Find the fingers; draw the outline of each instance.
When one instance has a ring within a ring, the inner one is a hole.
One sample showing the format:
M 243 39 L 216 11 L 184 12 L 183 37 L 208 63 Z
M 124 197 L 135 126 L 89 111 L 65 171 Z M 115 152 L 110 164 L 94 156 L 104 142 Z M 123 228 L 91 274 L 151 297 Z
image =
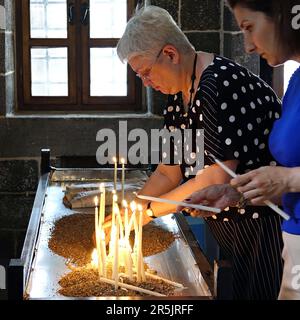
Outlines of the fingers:
M 258 189 L 253 189 L 246 192 L 243 192 L 243 195 L 245 199 L 251 199 L 249 200 L 259 197 L 261 197 L 263 194 L 262 190 Z
M 231 185 L 232 186 L 236 188 L 247 184 L 250 182 L 253 176 L 253 172 L 255 171 L 251 171 L 251 172 L 241 175 L 239 175 L 235 178 L 231 179 L 230 183 Z
M 260 196 L 252 199 L 251 200 L 250 202 L 254 205 L 263 205 L 264 203 L 267 199 L 263 196 Z
M 178 207 L 177 205 L 176 211 L 179 212 L 183 211 L 184 210 L 188 212 L 189 213 L 187 210 L 188 209 L 187 207 L 183 205 L 179 205 Z M 190 203 L 191 199 L 192 198 L 187 198 L 183 200 L 183 202 Z
M 237 189 L 237 191 L 241 193 L 245 193 L 249 191 L 257 189 L 256 183 L 252 181 L 251 181 L 245 185 L 241 186 L 240 185 Z
M 192 209 L 190 213 L 190 215 L 194 218 L 205 218 L 209 217 L 213 215 L 215 215 L 215 213 L 211 212 L 205 211 L 194 209 Z

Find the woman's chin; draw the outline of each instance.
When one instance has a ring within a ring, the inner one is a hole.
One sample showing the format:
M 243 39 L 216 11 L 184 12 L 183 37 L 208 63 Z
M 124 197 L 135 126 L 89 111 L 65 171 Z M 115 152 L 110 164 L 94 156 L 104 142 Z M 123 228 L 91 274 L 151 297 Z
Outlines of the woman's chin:
M 285 60 L 283 59 L 281 59 L 277 57 L 264 57 L 267 61 L 267 62 L 270 66 L 274 67 L 284 64 Z

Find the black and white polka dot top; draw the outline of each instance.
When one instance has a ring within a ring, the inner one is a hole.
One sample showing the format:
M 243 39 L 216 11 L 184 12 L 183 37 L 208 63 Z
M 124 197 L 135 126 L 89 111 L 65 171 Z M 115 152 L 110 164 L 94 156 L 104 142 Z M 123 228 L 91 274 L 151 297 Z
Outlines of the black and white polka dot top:
M 269 152 L 268 143 L 268 138 L 274 122 L 281 115 L 281 102 L 271 88 L 261 79 L 240 65 L 224 57 L 215 55 L 214 60 L 203 72 L 191 107 L 185 112 L 183 105 L 181 93 L 170 95 L 164 112 L 165 128 L 171 131 L 176 131 L 182 129 L 192 129 L 193 137 L 190 141 L 195 141 L 195 129 L 204 129 L 204 149 L 208 151 L 223 161 L 237 159 L 239 163 L 236 172 L 243 173 L 261 166 L 277 164 Z M 193 178 L 184 170 L 189 166 L 191 170 L 196 164 L 189 164 L 187 159 L 181 162 L 171 164 L 180 164 L 183 176 L 187 179 Z M 195 159 L 195 154 L 198 150 L 194 142 L 191 146 L 186 140 L 182 145 L 190 154 L 191 159 Z M 173 140 L 170 149 L 172 160 L 174 151 L 176 155 L 176 145 Z M 212 160 L 204 155 L 204 167 L 212 164 Z

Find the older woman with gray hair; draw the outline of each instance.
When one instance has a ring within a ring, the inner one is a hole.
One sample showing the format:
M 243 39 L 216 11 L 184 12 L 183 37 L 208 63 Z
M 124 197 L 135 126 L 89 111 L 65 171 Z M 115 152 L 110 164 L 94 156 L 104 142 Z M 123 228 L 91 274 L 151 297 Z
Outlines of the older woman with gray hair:
M 195 142 L 197 129 L 204 129 L 204 148 L 217 157 L 229 167 L 240 174 L 263 165 L 268 165 L 274 161 L 267 147 L 268 134 L 275 120 L 280 114 L 280 102 L 270 87 L 258 77 L 242 66 L 228 59 L 215 54 L 204 52 L 197 52 L 166 10 L 153 6 L 147 6 L 136 12 L 128 23 L 125 31 L 117 46 L 118 55 L 122 61 L 126 61 L 141 79 L 143 84 L 168 95 L 168 100 L 164 112 L 165 128 L 173 132 L 177 130 L 183 134 L 186 128 L 193 132 L 192 144 L 184 143 L 182 153 L 187 150 L 190 157 L 178 162 L 160 163 L 139 194 L 171 199 L 180 201 L 195 191 L 214 184 L 222 184 L 230 182 L 230 176 L 212 162 L 210 158 L 204 155 L 204 168 L 196 171 L 196 163 L 192 161 L 199 150 Z M 239 199 L 239 194 L 232 207 L 226 209 L 216 216 L 209 214 L 205 219 L 226 257 L 231 260 L 233 268 L 233 299 L 276 299 L 280 285 L 282 266 L 280 254 L 282 248 L 279 217 L 267 208 L 261 207 L 240 208 L 235 206 Z M 145 224 L 153 219 L 176 211 L 176 206 L 167 203 L 145 202 Z M 179 152 L 174 142 L 171 149 L 174 153 Z

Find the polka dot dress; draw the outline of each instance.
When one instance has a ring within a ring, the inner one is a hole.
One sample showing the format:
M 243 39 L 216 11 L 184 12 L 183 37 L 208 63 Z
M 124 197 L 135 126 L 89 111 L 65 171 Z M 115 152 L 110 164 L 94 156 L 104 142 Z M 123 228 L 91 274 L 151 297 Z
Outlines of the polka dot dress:
M 262 166 L 277 165 L 268 150 L 268 138 L 274 122 L 279 119 L 281 114 L 280 102 L 275 94 L 267 84 L 243 67 L 223 57 L 215 56 L 213 63 L 205 69 L 202 75 L 191 107 L 185 112 L 181 93 L 169 97 L 164 114 L 165 120 L 165 128 L 173 132 L 177 130 L 192 129 L 192 139 L 184 138 L 182 146 L 176 145 L 176 141 L 172 140 L 170 151 L 171 164 L 180 164 L 183 178 L 187 180 L 197 174 L 196 170 L 187 172 L 186 169 L 195 167 L 194 161 L 198 152 L 196 144 L 196 129 L 204 129 L 204 148 L 221 160 L 239 160 L 236 173 L 243 173 Z M 206 219 L 208 225 L 219 245 L 223 255 L 232 262 L 233 272 L 233 299 L 276 300 L 279 292 L 282 273 L 282 261 L 281 256 L 282 246 L 280 217 L 267 207 L 248 206 L 244 209 L 227 208 L 221 213 Z M 189 156 L 182 162 L 176 162 L 172 152 L 178 153 L 180 146 Z M 204 156 L 204 169 L 212 164 L 211 159 Z M 168 154 L 163 154 L 166 159 Z

